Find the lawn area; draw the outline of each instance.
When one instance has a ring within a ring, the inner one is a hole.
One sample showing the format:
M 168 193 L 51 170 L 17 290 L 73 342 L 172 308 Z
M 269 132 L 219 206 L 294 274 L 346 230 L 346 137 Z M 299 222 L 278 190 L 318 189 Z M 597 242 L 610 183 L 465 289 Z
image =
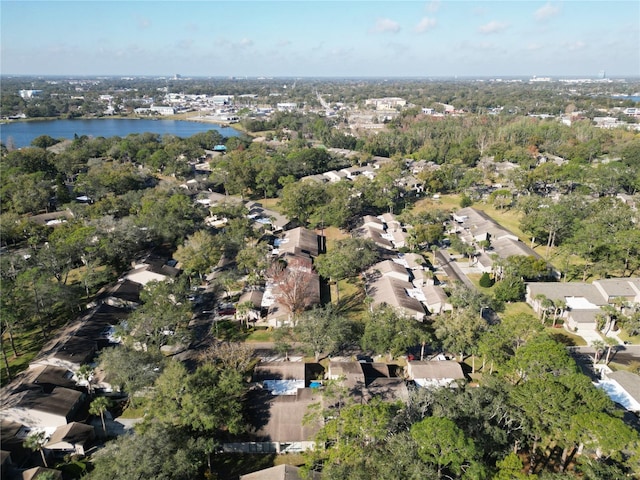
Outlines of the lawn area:
M 526 314 L 531 315 L 535 317 L 536 315 L 532 308 L 525 302 L 515 302 L 513 303 L 509 303 L 505 304 L 505 308 L 504 312 L 500 313 L 500 316 L 508 316 L 522 314 Z
M 246 337 L 245 342 L 269 342 L 273 341 L 273 332 L 270 330 L 260 328 L 262 329 L 257 329 L 253 331 Z
M 555 340 L 568 346 L 586 346 L 587 344 L 583 338 L 578 335 L 573 334 L 569 332 L 562 327 L 558 328 L 548 327 L 544 330 L 552 336 Z
M 460 195 L 442 195 L 439 199 L 434 199 L 430 197 L 416 202 L 412 209 L 415 212 L 419 212 L 427 210 L 455 210 L 460 209 Z
M 273 210 L 279 213 L 282 213 L 279 207 L 279 198 L 275 197 L 277 198 L 260 199 L 259 202 L 264 208 L 268 209 Z
M 324 235 L 326 239 L 327 247 L 327 251 L 331 250 L 337 240 L 341 240 L 346 238 L 350 238 L 350 235 L 346 233 L 340 229 L 336 227 L 324 227 Z

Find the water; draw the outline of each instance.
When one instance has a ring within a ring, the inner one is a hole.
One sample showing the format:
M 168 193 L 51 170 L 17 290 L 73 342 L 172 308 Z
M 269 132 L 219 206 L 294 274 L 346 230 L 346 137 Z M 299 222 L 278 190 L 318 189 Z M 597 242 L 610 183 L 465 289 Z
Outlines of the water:
M 189 137 L 197 133 L 215 130 L 225 137 L 241 136 L 240 132 L 232 128 L 220 126 L 215 124 L 176 120 L 126 119 L 75 119 L 71 120 L 57 120 L 22 122 L 9 123 L 0 125 L 0 138 L 3 144 L 7 145 L 7 139 L 11 138 L 14 147 L 19 148 L 29 146 L 34 139 L 42 135 L 48 135 L 56 139 L 73 139 L 75 134 L 79 136 L 86 135 L 92 137 L 110 137 L 115 136 L 124 137 L 133 133 L 144 133 L 171 134 L 183 138 Z

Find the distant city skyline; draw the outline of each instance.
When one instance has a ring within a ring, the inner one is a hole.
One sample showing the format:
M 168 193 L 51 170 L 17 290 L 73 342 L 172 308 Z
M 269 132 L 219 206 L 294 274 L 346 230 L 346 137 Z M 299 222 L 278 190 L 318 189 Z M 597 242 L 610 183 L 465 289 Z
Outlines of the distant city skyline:
M 609 78 L 640 75 L 640 2 L 634 0 L 592 1 L 393 1 L 371 0 L 318 1 L 308 0 L 286 1 L 265 0 L 259 1 L 62 1 L 0 0 L 0 70 L 3 75 L 136 75 L 165 76 L 334 77 L 493 77 L 507 76 L 596 77 L 604 71 Z

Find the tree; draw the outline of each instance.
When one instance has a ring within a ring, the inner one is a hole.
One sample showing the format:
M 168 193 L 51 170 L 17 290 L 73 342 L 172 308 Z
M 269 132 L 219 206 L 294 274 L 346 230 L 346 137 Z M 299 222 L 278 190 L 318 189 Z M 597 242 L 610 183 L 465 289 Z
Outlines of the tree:
M 129 404 L 134 406 L 136 394 L 145 388 L 151 386 L 161 372 L 164 359 L 156 352 L 137 350 L 124 346 L 103 349 L 98 358 L 100 366 L 106 373 L 106 380 L 117 390 L 127 392 Z
M 339 292 L 338 281 L 348 278 L 352 278 L 377 261 L 378 255 L 375 244 L 370 239 L 354 238 L 337 240 L 331 251 L 324 254 L 320 254 L 315 260 L 314 265 L 320 275 L 335 282 L 337 295 L 337 300 L 339 303 Z
M 44 431 L 36 431 L 25 438 L 24 443 L 24 447 L 35 452 L 37 451 L 40 453 L 44 466 L 48 468 L 48 466 L 44 452 L 44 446 L 47 442 L 47 438 Z
M 242 398 L 246 390 L 243 381 L 241 372 L 217 365 L 207 364 L 198 367 L 195 372 L 189 374 L 181 362 L 171 362 L 155 383 L 153 396 L 151 402 L 151 417 L 160 422 L 178 427 L 186 427 L 192 431 L 216 435 L 224 431 L 235 434 L 240 432 L 243 426 L 242 407 Z
M 179 245 L 173 257 L 180 262 L 183 270 L 188 273 L 197 274 L 202 280 L 206 274 L 216 265 L 220 259 L 222 252 L 214 236 L 203 230 L 198 230 L 186 238 L 183 244 Z
M 89 364 L 82 364 L 76 373 L 76 375 L 79 380 L 87 385 L 87 390 L 90 396 L 92 393 L 93 388 L 91 382 L 95 373 L 94 367 Z
M 313 270 L 311 262 L 299 257 L 293 257 L 286 262 L 279 260 L 274 262 L 269 268 L 267 275 L 275 285 L 274 294 L 278 302 L 286 308 L 295 322 L 297 316 L 316 301 L 316 296 L 318 277 Z
M 434 324 L 436 336 L 446 351 L 453 352 L 459 355 L 461 362 L 465 354 L 471 353 L 471 351 L 476 345 L 481 334 L 487 327 L 486 321 L 477 312 L 470 309 L 463 309 L 452 313 L 451 317 L 445 316 L 440 316 L 436 318 Z
M 497 300 L 505 302 L 519 301 L 523 299 L 525 294 L 526 288 L 522 279 L 514 276 L 506 276 L 494 286 L 494 295 Z
M 411 426 L 410 432 L 413 439 L 418 445 L 418 454 L 423 461 L 429 464 L 436 465 L 438 478 L 451 475 L 464 478 L 485 478 L 485 473 L 477 461 L 478 453 L 474 442 L 466 437 L 453 421 L 447 418 L 435 417 L 428 417 Z
M 524 466 L 522 462 L 516 453 L 510 452 L 507 456 L 497 462 L 496 465 L 498 471 L 497 475 L 493 477 L 493 480 L 526 480 L 530 476 L 523 472 Z
M 105 412 L 112 406 L 111 400 L 103 396 L 101 396 L 94 399 L 91 403 L 89 409 L 89 413 L 100 417 L 104 434 L 106 435 L 107 431 L 104 416 Z
M 361 347 L 366 350 L 370 350 L 380 354 L 386 354 L 391 358 L 404 353 L 410 347 L 419 345 L 424 337 L 424 330 L 426 327 L 421 323 L 415 320 L 399 314 L 391 307 L 382 304 L 371 312 L 365 324 L 364 332 L 361 339 Z
M 209 448 L 203 440 L 191 437 L 182 430 L 156 422 L 152 422 L 149 427 L 139 434 L 121 436 L 114 441 L 108 443 L 106 447 L 93 457 L 94 469 L 89 476 L 93 480 L 134 479 L 147 479 L 184 480 L 197 478 L 200 470 L 204 463 L 205 453 Z
M 336 353 L 339 349 L 349 337 L 351 326 L 347 319 L 340 317 L 336 311 L 330 306 L 323 308 L 315 308 L 301 315 L 294 329 L 297 340 L 301 342 L 314 354 L 317 363 L 322 352 L 329 354 Z
M 323 186 L 313 181 L 300 181 L 285 185 L 281 192 L 279 204 L 284 214 L 293 219 L 297 219 L 303 225 L 307 224 L 309 220 L 317 208 L 326 203 L 326 198 Z
M 186 288 L 183 282 L 177 281 L 153 281 L 146 284 L 140 295 L 142 304 L 127 318 L 125 331 L 129 336 L 128 340 L 133 343 L 137 343 L 149 349 L 153 348 L 158 350 L 166 344 L 187 343 L 189 339 L 188 324 L 191 318 L 191 309 L 185 297 Z

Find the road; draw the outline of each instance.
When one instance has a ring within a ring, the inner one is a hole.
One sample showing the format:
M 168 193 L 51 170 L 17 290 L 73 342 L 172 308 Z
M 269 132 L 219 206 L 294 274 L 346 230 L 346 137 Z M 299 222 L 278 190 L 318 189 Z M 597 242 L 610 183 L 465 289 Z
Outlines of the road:
M 633 361 L 640 362 L 640 345 L 618 345 L 613 347 L 610 358 L 610 361 L 621 364 L 626 365 Z M 567 347 L 573 352 L 584 355 L 594 356 L 595 350 L 589 346 L 577 346 L 575 347 Z M 604 354 L 606 355 L 606 350 Z

